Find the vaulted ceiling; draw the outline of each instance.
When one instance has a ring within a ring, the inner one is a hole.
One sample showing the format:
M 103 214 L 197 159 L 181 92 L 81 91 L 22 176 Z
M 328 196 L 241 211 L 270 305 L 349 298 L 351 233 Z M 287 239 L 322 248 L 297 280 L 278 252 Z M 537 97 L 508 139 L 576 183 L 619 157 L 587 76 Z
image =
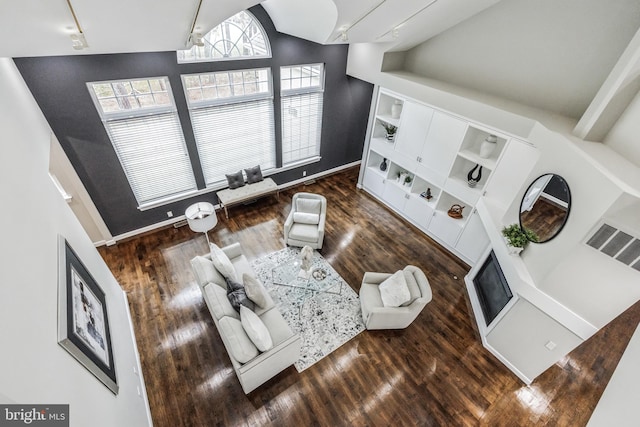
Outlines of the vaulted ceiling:
M 637 92 L 640 70 L 640 0 L 479 0 L 263 0 L 112 0 L 108 2 L 91 0 L 1 0 L 0 5 L 0 57 L 12 57 L 167 51 L 185 48 L 192 30 L 205 33 L 235 13 L 261 3 L 279 31 L 322 44 L 349 43 L 383 43 L 387 51 L 406 52 L 405 70 L 506 98 L 582 120 L 576 135 L 601 139 Z M 78 30 L 68 4 L 72 5 L 89 47 L 82 50 L 73 50 L 70 35 Z

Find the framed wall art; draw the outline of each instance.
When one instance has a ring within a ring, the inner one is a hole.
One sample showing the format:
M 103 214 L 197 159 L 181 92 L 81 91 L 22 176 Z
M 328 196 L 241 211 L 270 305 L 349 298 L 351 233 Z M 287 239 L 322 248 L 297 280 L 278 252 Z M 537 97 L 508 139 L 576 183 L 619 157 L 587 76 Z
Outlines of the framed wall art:
M 63 236 L 59 236 L 58 325 L 58 342 L 64 348 L 110 389 L 114 394 L 118 394 L 118 387 L 113 354 L 106 301 L 104 292 Z

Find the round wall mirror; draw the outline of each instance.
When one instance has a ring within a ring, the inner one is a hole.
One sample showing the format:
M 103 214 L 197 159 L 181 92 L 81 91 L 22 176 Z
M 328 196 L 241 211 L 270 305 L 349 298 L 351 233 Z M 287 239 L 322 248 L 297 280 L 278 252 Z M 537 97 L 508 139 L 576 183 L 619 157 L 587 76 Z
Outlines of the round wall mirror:
M 554 238 L 563 228 L 568 218 L 571 204 L 571 197 L 569 187 L 565 180 L 560 176 L 555 174 L 545 174 L 536 179 L 528 188 L 521 203 L 519 219 L 521 227 L 533 231 L 538 237 L 538 243 L 544 243 Z

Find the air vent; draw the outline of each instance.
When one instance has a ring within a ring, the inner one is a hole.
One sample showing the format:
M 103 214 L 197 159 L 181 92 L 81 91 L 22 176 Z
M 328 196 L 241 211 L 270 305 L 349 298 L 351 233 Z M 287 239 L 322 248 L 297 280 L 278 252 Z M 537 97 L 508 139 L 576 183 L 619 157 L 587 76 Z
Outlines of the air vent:
M 590 237 L 586 243 L 590 246 L 611 257 L 633 268 L 640 272 L 640 239 L 605 223 Z

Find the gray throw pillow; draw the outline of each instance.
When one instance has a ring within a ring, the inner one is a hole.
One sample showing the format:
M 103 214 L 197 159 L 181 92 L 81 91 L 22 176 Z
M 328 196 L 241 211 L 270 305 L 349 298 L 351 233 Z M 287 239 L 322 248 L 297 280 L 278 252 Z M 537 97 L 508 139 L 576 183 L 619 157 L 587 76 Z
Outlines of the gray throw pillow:
M 240 312 L 240 306 L 243 305 L 253 311 L 255 310 L 255 305 L 247 296 L 243 285 L 234 281 L 234 280 L 225 277 L 227 284 L 227 297 L 229 301 L 233 307 L 237 312 Z
M 241 170 L 236 173 L 232 174 L 227 174 L 225 175 L 227 179 L 229 187 L 229 189 L 235 189 L 241 187 L 245 185 L 244 178 Z
M 262 173 L 259 165 L 255 166 L 255 167 L 247 169 L 244 170 L 246 174 L 247 178 L 247 183 L 250 184 L 262 181 L 263 179 Z

